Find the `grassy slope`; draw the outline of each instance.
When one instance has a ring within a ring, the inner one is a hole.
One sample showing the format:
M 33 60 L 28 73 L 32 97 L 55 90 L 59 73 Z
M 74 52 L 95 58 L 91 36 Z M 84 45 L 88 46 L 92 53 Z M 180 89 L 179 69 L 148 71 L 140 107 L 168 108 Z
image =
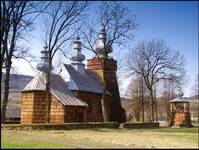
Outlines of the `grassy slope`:
M 184 128 L 178 129 L 170 128 L 148 129 L 133 130 L 121 129 L 99 129 L 79 130 L 57 131 L 53 130 L 49 131 L 24 131 L 6 130 L 2 130 L 2 136 L 1 140 L 2 148 L 198 148 L 198 128 Z

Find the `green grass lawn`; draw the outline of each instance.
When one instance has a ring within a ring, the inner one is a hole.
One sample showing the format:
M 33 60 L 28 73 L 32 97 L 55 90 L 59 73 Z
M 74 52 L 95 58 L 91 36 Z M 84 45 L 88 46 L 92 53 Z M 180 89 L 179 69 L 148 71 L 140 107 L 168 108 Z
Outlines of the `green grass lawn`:
M 1 130 L 1 142 L 2 148 L 198 148 L 198 127 L 192 128 L 168 128 L 146 129 L 130 129 L 132 130 L 124 129 L 92 129 L 70 130 L 31 130 L 27 131 L 9 130 Z

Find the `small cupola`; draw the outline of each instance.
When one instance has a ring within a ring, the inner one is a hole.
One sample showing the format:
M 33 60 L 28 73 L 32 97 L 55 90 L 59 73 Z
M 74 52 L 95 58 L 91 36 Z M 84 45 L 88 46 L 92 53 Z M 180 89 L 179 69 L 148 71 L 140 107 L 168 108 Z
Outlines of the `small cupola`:
M 176 93 L 176 98 L 170 101 L 171 102 L 180 102 L 187 101 L 187 100 L 184 96 L 183 98 L 184 93 L 181 91 L 181 87 L 180 89 L 179 87 Z
M 73 49 L 75 52 L 71 57 L 72 62 L 71 64 L 78 72 L 83 73 L 85 72 L 85 66 L 82 62 L 85 60 L 85 56 L 81 53 L 81 48 L 82 44 L 80 40 L 80 37 L 76 37 L 73 43 Z
M 107 46 L 106 32 L 104 26 L 102 26 L 98 35 L 98 39 L 94 45 L 94 50 L 95 50 L 98 55 L 99 53 L 99 57 L 105 57 L 103 56 L 107 55 L 112 52 L 112 47 L 108 45 Z
M 45 44 L 44 48 L 45 49 L 41 51 L 42 57 L 41 56 L 41 61 L 36 67 L 39 71 L 46 72 L 48 71 L 48 64 L 49 66 L 48 61 L 49 57 L 49 53 L 47 49 L 48 48 Z M 50 68 L 53 69 L 53 68 L 54 67 Z

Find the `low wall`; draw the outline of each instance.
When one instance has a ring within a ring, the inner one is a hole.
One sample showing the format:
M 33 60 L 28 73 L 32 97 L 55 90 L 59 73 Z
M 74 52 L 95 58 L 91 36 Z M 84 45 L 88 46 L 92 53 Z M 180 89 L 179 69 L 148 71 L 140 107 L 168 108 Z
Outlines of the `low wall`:
M 10 120 L 6 121 L 5 120 L 5 124 L 20 124 L 20 121 Z
M 137 129 L 144 128 L 155 128 L 159 127 L 159 122 L 155 122 L 157 123 L 125 123 L 123 124 L 123 128 Z
M 99 128 L 119 128 L 119 123 L 113 122 L 101 123 L 103 122 L 90 122 L 92 123 L 86 122 L 88 123 L 72 123 L 56 124 L 5 124 L 1 125 L 2 130 L 3 129 L 12 130 L 32 130 L 30 129 L 37 130 L 63 130 L 78 129 L 82 129 Z

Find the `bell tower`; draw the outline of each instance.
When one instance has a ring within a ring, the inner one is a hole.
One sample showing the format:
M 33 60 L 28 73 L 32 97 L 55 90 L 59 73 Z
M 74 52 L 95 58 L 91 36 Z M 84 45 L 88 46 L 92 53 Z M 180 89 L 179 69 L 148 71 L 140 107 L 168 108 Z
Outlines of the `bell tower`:
M 191 123 L 191 118 L 189 108 L 189 104 L 188 100 L 187 100 L 183 97 L 183 93 L 180 88 L 179 88 L 176 94 L 176 98 L 174 100 L 170 101 L 170 108 L 171 112 L 170 121 L 170 126 L 177 127 L 192 127 L 193 125 Z
M 118 122 L 125 122 L 126 120 L 125 114 L 125 110 L 121 107 L 121 103 L 120 98 L 118 85 L 116 73 L 117 69 L 117 61 L 110 57 L 108 57 L 108 54 L 112 52 L 112 47 L 105 46 L 106 44 L 106 33 L 104 28 L 102 28 L 99 33 L 98 37 L 99 37 L 97 41 L 94 46 L 95 52 L 100 56 L 95 58 L 87 60 L 87 70 L 91 70 L 98 74 L 106 83 L 106 88 L 111 94 L 110 98 L 109 96 L 110 102 L 109 108 L 110 114 L 109 121 Z

